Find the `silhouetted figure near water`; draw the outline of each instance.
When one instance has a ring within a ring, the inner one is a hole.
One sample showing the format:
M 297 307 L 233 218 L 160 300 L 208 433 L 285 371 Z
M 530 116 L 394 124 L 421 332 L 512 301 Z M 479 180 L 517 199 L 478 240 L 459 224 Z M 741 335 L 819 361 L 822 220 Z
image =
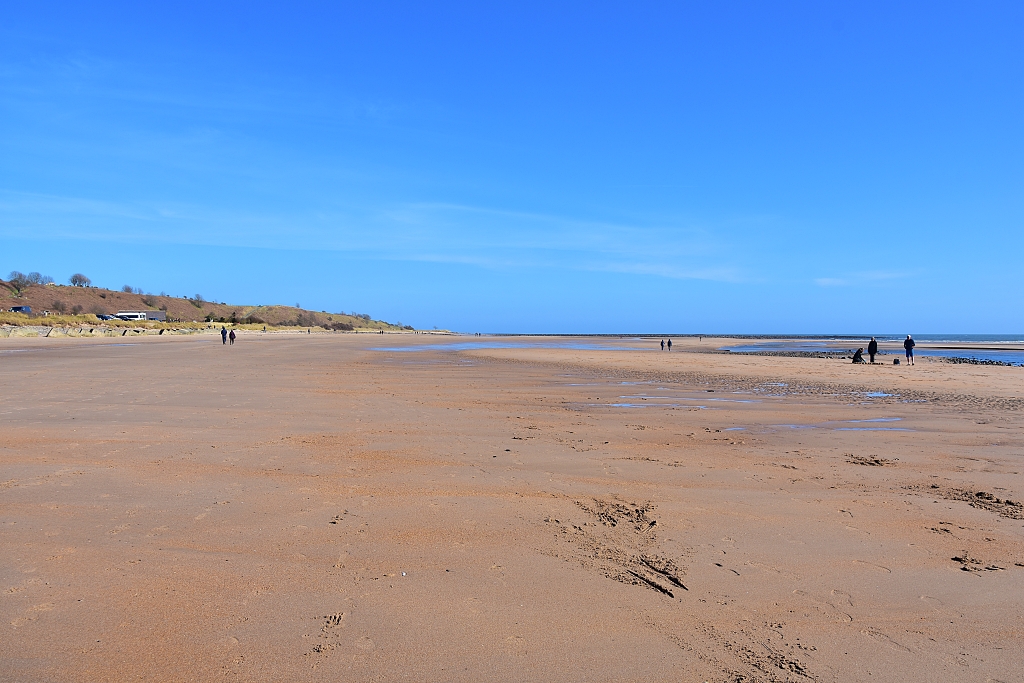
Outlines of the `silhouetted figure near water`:
M 230 331 L 229 336 L 230 344 L 232 345 L 235 343 L 236 335 L 235 331 L 234 329 Z
M 914 365 L 914 357 L 913 350 L 916 345 L 915 341 L 912 338 L 908 333 L 906 340 L 904 341 L 904 345 L 907 361 L 912 365 Z
M 672 340 L 670 339 L 668 339 L 667 344 L 668 351 L 671 351 L 672 347 Z
M 661 350 L 664 351 L 665 349 L 665 339 L 661 340 Z
M 222 344 L 226 344 L 227 342 L 227 336 L 228 334 L 226 329 L 227 328 L 222 326 L 221 334 L 222 338 Z
M 858 348 L 853 357 L 852 363 L 856 364 L 865 362 L 863 358 L 863 348 Z
M 875 357 L 878 352 L 878 345 L 876 339 L 872 337 L 868 345 L 867 350 L 870 359 L 870 363 L 875 364 Z

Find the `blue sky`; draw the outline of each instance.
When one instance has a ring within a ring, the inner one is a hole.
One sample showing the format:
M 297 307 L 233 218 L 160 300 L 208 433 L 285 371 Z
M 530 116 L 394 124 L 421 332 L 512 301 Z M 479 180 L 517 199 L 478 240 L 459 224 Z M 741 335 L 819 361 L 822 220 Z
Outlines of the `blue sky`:
M 283 303 L 466 331 L 565 332 L 1023 332 L 1021 249 L 1024 244 L 1024 5 L 1017 3 L 466 3 L 2 3 L 0 29 L 0 272 L 37 270 L 61 280 L 80 270 L 105 287 L 133 286 L 238 303 Z

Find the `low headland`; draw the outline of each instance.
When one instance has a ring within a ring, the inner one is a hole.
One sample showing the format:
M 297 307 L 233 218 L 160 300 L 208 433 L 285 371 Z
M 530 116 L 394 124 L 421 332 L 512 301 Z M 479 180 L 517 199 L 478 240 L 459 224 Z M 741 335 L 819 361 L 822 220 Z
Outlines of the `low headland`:
M 9 280 L 0 280 L 0 337 L 23 336 L 121 336 L 128 334 L 193 334 L 226 326 L 233 329 L 284 332 L 289 331 L 399 333 L 416 331 L 412 326 L 376 320 L 367 314 L 314 311 L 295 306 L 277 305 L 241 305 L 210 301 L 200 295 L 186 296 L 147 293 L 127 285 L 119 291 L 88 285 L 59 285 L 44 277 L 30 277 L 13 272 Z M 104 319 L 100 316 L 113 316 L 121 311 L 145 311 L 162 312 L 167 320 L 136 320 Z M 31 312 L 25 313 L 10 310 L 27 306 Z

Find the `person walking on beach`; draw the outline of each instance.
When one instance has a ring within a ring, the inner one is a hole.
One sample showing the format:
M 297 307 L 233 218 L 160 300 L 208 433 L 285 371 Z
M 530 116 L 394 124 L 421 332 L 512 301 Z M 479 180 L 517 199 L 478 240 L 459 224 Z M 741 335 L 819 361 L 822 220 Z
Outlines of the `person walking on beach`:
M 878 345 L 876 339 L 872 337 L 868 345 L 867 349 L 869 356 L 871 365 L 875 363 L 875 357 L 878 352 Z
M 664 351 L 665 349 L 665 339 L 661 340 L 661 350 Z
M 232 346 L 235 342 L 236 336 L 235 329 L 231 330 L 229 334 L 230 343 Z
M 227 328 L 222 326 L 221 334 L 222 338 L 222 344 L 226 344 L 227 342 L 227 334 L 228 334 L 226 329 Z
M 910 364 L 914 366 L 914 357 L 913 350 L 916 344 L 912 337 L 908 334 L 906 339 L 903 344 L 905 349 L 907 359 Z
M 671 351 L 672 347 L 672 340 L 670 339 L 668 339 L 667 344 L 668 351 Z

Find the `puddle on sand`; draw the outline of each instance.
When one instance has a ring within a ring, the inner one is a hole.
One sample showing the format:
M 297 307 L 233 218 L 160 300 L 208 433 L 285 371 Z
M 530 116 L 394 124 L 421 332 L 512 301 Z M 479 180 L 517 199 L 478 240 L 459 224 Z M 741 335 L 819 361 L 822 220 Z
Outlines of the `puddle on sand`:
M 654 350 L 643 347 L 631 347 L 579 342 L 560 342 L 556 341 L 546 342 L 502 341 L 475 341 L 473 342 L 426 343 L 420 345 L 404 347 L 372 347 L 374 351 L 392 352 L 453 351 L 482 350 L 491 349 L 559 349 L 609 351 L 647 351 Z
M 664 408 L 694 410 L 706 410 L 708 406 L 658 402 L 650 403 L 608 403 L 610 404 L 598 403 L 572 404 L 574 407 L 597 408 L 624 408 L 628 409 L 641 408 Z
M 618 397 L 622 399 L 639 399 L 646 400 L 650 399 L 657 400 L 694 401 L 729 402 L 734 403 L 758 403 L 762 401 L 753 399 L 734 399 L 718 398 L 703 396 L 699 398 L 694 398 L 678 396 L 656 396 L 634 395 L 624 395 Z
M 806 425 L 785 424 L 781 425 L 771 425 L 770 427 L 778 428 L 799 429 L 830 429 L 833 431 L 885 431 L 912 432 L 917 431 L 909 428 L 889 427 L 834 427 L 827 423 L 822 424 Z M 897 420 L 901 418 L 882 418 L 878 420 L 852 420 L 843 422 L 868 422 Z

